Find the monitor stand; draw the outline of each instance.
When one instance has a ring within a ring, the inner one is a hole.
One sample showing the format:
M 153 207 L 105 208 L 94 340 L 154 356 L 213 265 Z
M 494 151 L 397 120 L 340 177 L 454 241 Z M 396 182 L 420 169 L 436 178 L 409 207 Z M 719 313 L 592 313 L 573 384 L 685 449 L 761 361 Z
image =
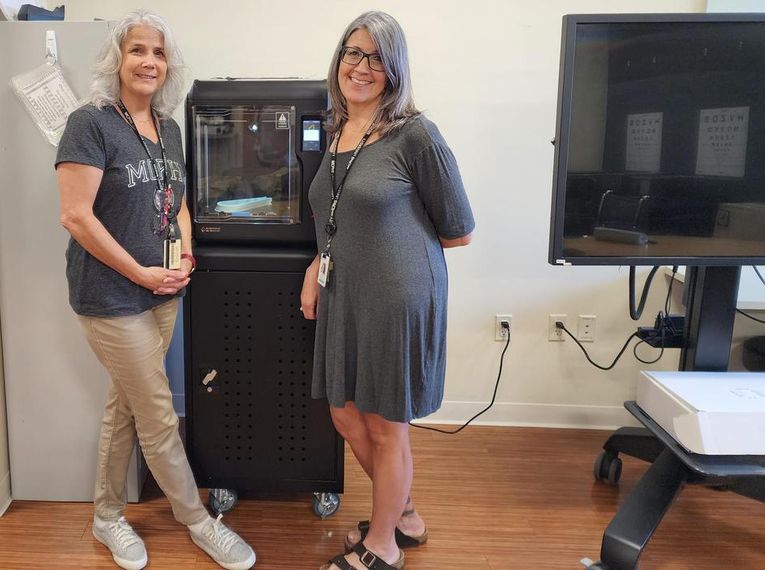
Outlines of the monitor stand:
M 692 458 L 677 445 L 669 445 L 652 423 L 635 414 L 634 403 L 629 402 L 624 405 L 648 428 L 623 427 L 613 433 L 603 446 L 604 450 L 595 462 L 595 478 L 617 484 L 621 473 L 621 461 L 617 455 L 622 453 L 653 463 L 624 502 L 604 532 L 599 562 L 587 567 L 596 570 L 630 570 L 637 567 L 639 557 L 673 501 L 685 483 L 699 483 L 720 487 L 723 479 L 726 489 L 765 502 L 765 462 L 761 456 L 741 456 L 753 458 L 749 462 L 745 460 L 732 469 L 724 462 L 715 462 L 712 455 L 713 469 L 697 469 Z M 686 312 L 684 338 L 678 370 L 727 371 L 734 323 L 740 267 L 690 267 L 686 276 L 685 302 Z

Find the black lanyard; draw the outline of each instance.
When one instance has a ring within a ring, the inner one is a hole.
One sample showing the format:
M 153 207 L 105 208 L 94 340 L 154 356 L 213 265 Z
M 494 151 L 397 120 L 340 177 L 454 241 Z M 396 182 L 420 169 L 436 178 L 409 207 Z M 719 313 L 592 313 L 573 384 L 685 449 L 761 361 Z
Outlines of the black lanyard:
M 333 237 L 337 231 L 337 226 L 335 218 L 335 212 L 347 178 L 350 171 L 355 161 L 371 135 L 374 127 L 370 127 L 365 133 L 357 145 L 346 167 L 345 173 L 339 185 L 336 188 L 336 173 L 337 151 L 342 133 L 342 128 L 338 133 L 331 151 L 330 169 L 331 177 L 331 195 L 332 199 L 330 209 L 329 218 L 325 226 L 325 231 L 328 237 L 325 252 L 329 251 Z
M 162 204 L 158 207 L 154 196 L 152 199 L 159 212 L 160 222 L 157 233 L 161 234 L 167 225 L 168 229 L 168 237 L 175 238 L 174 219 L 175 217 L 172 213 L 171 202 L 172 188 L 170 184 L 167 171 L 168 167 L 166 152 L 160 130 L 160 126 L 155 115 L 152 110 L 152 117 L 157 135 L 164 167 L 161 176 L 157 165 L 151 154 L 132 117 L 120 98 L 117 103 L 125 119 L 134 131 L 143 147 L 149 159 L 150 167 L 154 169 L 155 179 L 157 186 L 157 196 L 163 197 Z M 162 219 L 163 214 L 166 220 L 166 225 Z

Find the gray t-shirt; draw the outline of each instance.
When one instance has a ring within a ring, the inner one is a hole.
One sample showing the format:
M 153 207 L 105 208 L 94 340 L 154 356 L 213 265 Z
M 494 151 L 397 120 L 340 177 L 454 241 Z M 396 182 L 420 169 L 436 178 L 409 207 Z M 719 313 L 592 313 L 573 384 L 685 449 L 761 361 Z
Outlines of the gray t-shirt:
M 93 166 L 104 172 L 93 206 L 93 212 L 118 243 L 142 266 L 163 266 L 163 240 L 166 234 L 156 235 L 155 230 L 164 196 L 159 194 L 154 169 L 134 130 L 111 105 L 98 109 L 90 104 L 74 111 L 69 117 L 66 128 L 59 145 L 55 164 L 70 162 Z M 169 300 L 170 296 L 157 294 L 134 283 L 95 258 L 72 238 L 66 252 L 70 304 L 77 314 L 85 316 L 121 316 L 138 314 Z M 185 189 L 186 175 L 179 127 L 173 119 L 161 120 L 160 127 L 168 164 L 163 163 L 160 145 L 143 138 L 160 172 L 167 167 L 168 179 L 173 190 L 171 210 L 173 219 L 178 212 Z M 176 223 L 176 235 L 181 236 Z

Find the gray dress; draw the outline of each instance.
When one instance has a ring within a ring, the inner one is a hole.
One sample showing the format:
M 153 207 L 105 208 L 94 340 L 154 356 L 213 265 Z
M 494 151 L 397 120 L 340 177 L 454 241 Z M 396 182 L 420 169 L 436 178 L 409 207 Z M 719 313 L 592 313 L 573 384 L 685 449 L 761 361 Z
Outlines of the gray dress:
M 403 422 L 432 413 L 441 406 L 445 378 L 447 295 L 447 269 L 439 238 L 459 238 L 473 231 L 474 220 L 454 157 L 433 122 L 419 116 L 394 133 L 367 145 L 358 156 L 346 181 L 336 213 L 337 232 L 330 247 L 334 264 L 327 288 L 320 288 L 315 346 L 312 397 L 327 398 L 331 406 L 342 407 L 350 400 L 363 412 L 380 414 L 389 421 Z M 328 151 L 311 186 L 309 196 L 316 223 L 318 248 L 321 253 L 327 242 L 323 227 L 329 216 L 331 181 Z M 352 152 L 338 153 L 337 182 L 341 180 Z

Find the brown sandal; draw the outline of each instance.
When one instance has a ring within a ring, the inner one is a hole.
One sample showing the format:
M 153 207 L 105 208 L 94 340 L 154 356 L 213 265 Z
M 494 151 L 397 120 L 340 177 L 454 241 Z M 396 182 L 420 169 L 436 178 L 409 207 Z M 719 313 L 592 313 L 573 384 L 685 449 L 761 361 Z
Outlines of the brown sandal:
M 397 527 L 395 529 L 395 540 L 399 548 L 411 548 L 420 546 L 426 543 L 428 539 L 428 534 L 427 527 L 421 535 L 415 536 L 411 536 L 404 533 Z M 365 539 L 369 531 L 370 521 L 368 520 L 358 522 L 357 528 L 360 531 L 361 541 Z M 344 544 L 347 553 L 352 551 L 354 544 L 350 542 L 348 535 L 346 535 Z
M 404 570 L 404 553 L 400 551 L 400 556 L 398 560 L 392 564 L 389 564 L 367 549 L 361 541 L 352 547 L 352 551 L 358 555 L 363 568 L 371 570 Z M 354 566 L 348 562 L 344 555 L 338 555 L 330 560 L 328 563 L 321 567 L 320 570 L 329 570 L 333 564 L 342 570 L 364 570 Z

